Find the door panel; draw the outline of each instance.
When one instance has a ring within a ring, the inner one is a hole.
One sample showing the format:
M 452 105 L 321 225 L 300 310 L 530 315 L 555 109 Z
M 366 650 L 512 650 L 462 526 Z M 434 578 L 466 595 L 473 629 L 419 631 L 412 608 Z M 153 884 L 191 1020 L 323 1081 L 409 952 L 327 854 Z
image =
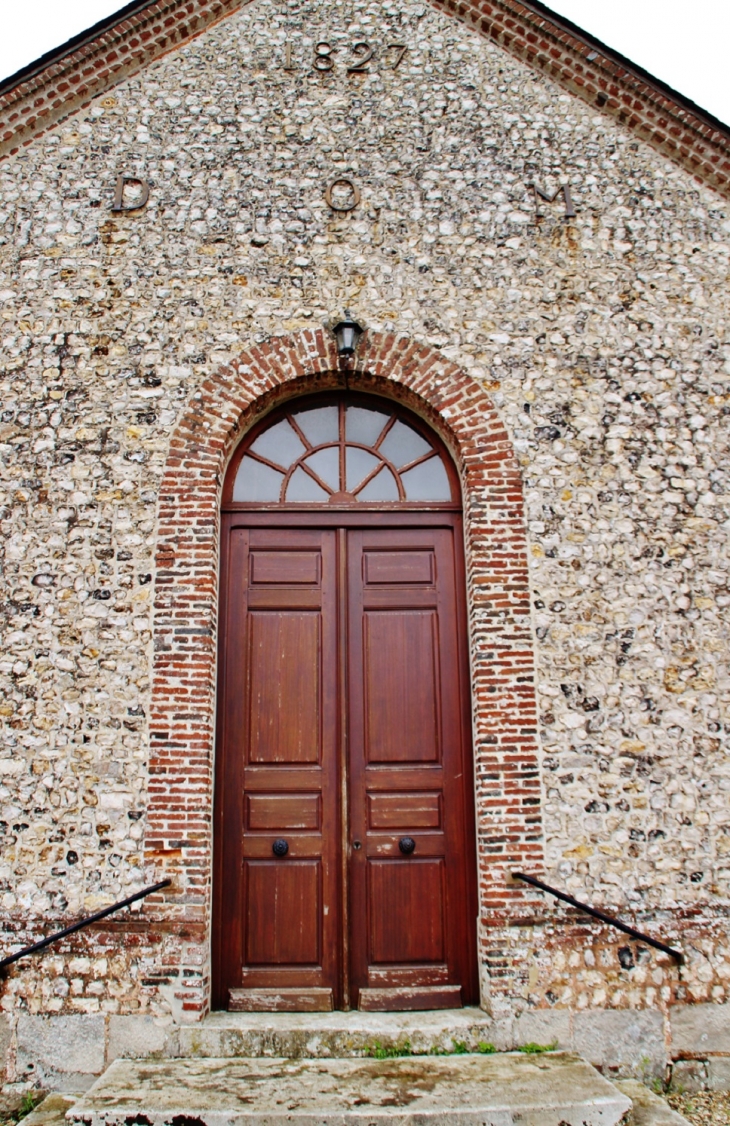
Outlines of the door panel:
M 321 555 L 317 552 L 299 552 L 263 551 L 259 550 L 250 552 L 251 589 L 255 589 L 258 584 L 272 584 L 276 585 L 287 584 L 297 585 L 304 584 L 316 584 L 320 575 Z
M 368 763 L 436 761 L 440 758 L 438 712 L 439 688 L 436 654 L 438 645 L 436 616 L 433 611 L 422 610 L 410 611 L 393 607 L 387 610 L 365 611 L 363 616 L 364 714 L 364 752 Z
M 473 940 L 474 908 L 465 858 L 471 855 L 470 816 L 466 795 L 463 693 L 464 673 L 460 656 L 456 553 L 452 528 L 410 528 L 395 530 L 352 530 L 348 537 L 348 675 L 351 949 L 353 994 L 361 1006 L 417 1007 L 462 995 L 466 1002 L 474 998 Z M 449 987 L 433 992 L 439 982 Z
M 250 861 L 246 864 L 246 888 L 245 907 L 247 920 L 246 961 L 249 966 L 316 965 L 321 961 L 320 927 L 321 915 L 321 864 L 314 860 L 292 860 L 279 864 L 272 860 Z
M 366 586 L 383 583 L 388 584 L 405 582 L 411 584 L 421 583 L 434 584 L 434 557 L 432 552 L 397 552 L 364 552 L 363 559 L 364 582 Z
M 316 612 L 285 612 L 273 609 L 249 613 L 248 630 L 249 643 L 248 666 L 250 670 L 249 687 L 249 762 L 270 764 L 317 763 L 321 761 L 321 659 L 322 655 L 321 618 Z
M 393 963 L 401 966 L 411 963 L 440 963 L 444 961 L 444 917 L 443 861 L 439 858 L 410 860 L 400 859 L 386 860 L 372 859 L 368 866 L 368 897 L 370 909 L 370 959 L 373 964 Z M 412 926 L 415 919 L 418 923 L 417 927 Z
M 368 793 L 368 827 L 370 831 L 385 830 L 401 830 L 404 834 L 409 828 L 441 829 L 441 817 L 442 795 L 438 793 L 394 793 Z
M 246 795 L 245 800 L 246 807 L 245 830 L 249 831 L 262 830 L 289 830 L 298 829 L 321 830 L 321 799 L 320 794 L 295 793 L 293 794 L 262 794 Z

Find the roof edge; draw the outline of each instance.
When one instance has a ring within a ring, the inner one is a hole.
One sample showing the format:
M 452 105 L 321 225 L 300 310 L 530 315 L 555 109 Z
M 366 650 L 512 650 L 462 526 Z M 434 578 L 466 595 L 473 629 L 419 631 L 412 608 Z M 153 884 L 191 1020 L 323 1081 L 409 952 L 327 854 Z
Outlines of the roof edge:
M 34 76 L 41 73 L 52 64 L 60 61 L 85 45 L 94 41 L 106 31 L 113 28 L 125 20 L 151 6 L 155 0 L 132 0 L 128 4 L 51 50 L 4 79 L 0 80 L 0 97 Z
M 92 100 L 172 50 L 185 44 L 251 0 L 133 0 L 129 4 L 17 72 L 0 84 L 0 158 L 16 153 L 61 121 L 89 105 Z
M 554 12 L 540 0 L 429 0 L 432 5 L 479 31 L 482 35 L 603 114 L 617 120 L 624 128 L 689 172 L 699 182 L 730 198 L 730 127 L 596 38 Z
M 575 39 L 584 41 L 586 45 L 598 51 L 607 58 L 611 58 L 628 72 L 633 74 L 642 81 L 655 87 L 663 94 L 679 105 L 683 106 L 699 119 L 704 119 L 712 128 L 725 133 L 730 141 L 730 125 L 724 122 L 683 94 L 622 54 L 565 17 L 551 9 L 539 0 L 522 0 L 522 5 L 549 20 L 557 26 L 561 27 Z

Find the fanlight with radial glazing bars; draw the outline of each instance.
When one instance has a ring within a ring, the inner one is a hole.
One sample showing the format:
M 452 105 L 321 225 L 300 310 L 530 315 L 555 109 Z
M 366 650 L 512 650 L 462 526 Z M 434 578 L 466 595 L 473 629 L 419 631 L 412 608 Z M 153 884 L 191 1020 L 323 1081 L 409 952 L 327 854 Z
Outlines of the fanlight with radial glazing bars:
M 454 501 L 450 478 L 441 453 L 421 429 L 409 424 L 401 411 L 378 399 L 371 406 L 365 397 L 345 398 L 322 405 L 294 405 L 260 431 L 244 452 L 234 480 L 232 502 L 325 504 L 332 503 L 441 503 Z

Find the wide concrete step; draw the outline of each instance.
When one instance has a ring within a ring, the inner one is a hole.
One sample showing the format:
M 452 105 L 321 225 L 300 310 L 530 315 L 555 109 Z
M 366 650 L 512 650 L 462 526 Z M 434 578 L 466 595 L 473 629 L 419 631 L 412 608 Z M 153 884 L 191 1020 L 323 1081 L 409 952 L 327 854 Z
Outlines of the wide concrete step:
M 162 1062 L 116 1061 L 69 1112 L 70 1119 L 88 1126 L 228 1126 L 254 1123 L 258 1126 L 616 1126 L 631 1108 L 631 1101 L 581 1058 L 565 1053 L 552 1053 L 534 1057 L 511 1053 L 500 1055 L 385 1059 L 193 1059 Z

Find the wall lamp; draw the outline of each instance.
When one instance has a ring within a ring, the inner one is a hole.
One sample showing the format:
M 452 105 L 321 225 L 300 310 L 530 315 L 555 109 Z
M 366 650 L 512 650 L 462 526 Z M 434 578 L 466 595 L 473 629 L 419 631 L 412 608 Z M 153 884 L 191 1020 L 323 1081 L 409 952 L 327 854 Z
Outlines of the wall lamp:
M 333 332 L 336 340 L 337 352 L 340 357 L 348 357 L 354 355 L 360 337 L 365 329 L 352 319 L 349 310 L 345 310 L 345 318 L 333 327 Z

